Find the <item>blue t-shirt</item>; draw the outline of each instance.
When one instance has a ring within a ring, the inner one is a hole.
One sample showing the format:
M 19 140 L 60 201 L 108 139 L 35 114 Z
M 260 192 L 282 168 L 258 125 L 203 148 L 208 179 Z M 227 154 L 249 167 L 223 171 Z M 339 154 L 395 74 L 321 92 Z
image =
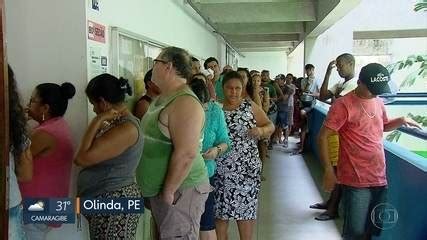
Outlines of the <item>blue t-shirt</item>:
M 222 143 L 226 143 L 230 148 L 230 142 L 228 134 L 228 129 L 225 120 L 224 113 L 218 103 L 213 101 L 208 102 L 207 110 L 205 110 L 205 125 L 203 134 L 202 153 L 206 152 L 208 149 L 218 145 Z M 215 160 L 211 159 L 205 159 L 205 162 L 207 169 L 209 177 L 213 177 L 216 167 Z

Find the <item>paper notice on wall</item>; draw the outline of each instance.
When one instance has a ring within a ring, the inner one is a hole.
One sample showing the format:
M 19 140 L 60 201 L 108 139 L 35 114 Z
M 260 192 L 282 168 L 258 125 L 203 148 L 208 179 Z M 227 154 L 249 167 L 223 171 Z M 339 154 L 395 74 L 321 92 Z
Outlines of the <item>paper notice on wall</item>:
M 103 43 L 105 43 L 106 29 L 104 25 L 99 24 L 92 21 L 88 20 L 88 39 L 98 42 Z
M 94 77 L 107 72 L 108 70 L 108 65 L 107 61 L 108 61 L 106 56 L 103 56 L 101 52 L 102 48 L 97 46 L 90 46 L 89 49 L 89 56 L 90 60 L 89 67 L 89 79 L 91 79 Z

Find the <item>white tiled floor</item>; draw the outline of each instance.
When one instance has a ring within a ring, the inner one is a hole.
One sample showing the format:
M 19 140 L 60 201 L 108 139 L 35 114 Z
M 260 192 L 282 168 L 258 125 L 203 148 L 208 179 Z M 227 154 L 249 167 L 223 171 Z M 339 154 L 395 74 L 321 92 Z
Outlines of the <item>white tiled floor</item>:
M 291 139 L 290 147 L 286 149 L 280 146 L 276 145 L 270 153 L 270 157 L 265 165 L 265 175 L 268 180 L 263 182 L 259 201 L 259 215 L 254 240 L 306 240 L 310 239 L 323 240 L 336 240 L 341 239 L 339 231 L 334 221 L 320 222 L 313 219 L 320 211 L 309 209 L 309 205 L 321 201 L 321 196 L 304 160 L 301 155 L 290 156 L 291 149 L 295 148 L 295 139 Z M 64 225 L 61 229 L 53 230 L 49 235 L 48 239 L 60 239 L 64 240 L 68 239 L 73 240 L 88 239 L 88 233 L 85 223 L 82 231 L 77 231 L 75 225 Z M 236 223 L 230 223 L 229 234 L 229 240 L 239 240 Z M 142 239 L 142 232 L 140 232 L 138 239 Z
M 308 208 L 310 204 L 322 201 L 321 196 L 316 186 L 305 162 L 301 155 L 290 155 L 291 149 L 296 146 L 293 138 L 290 144 L 290 148 L 286 149 L 281 146 L 276 145 L 270 153 L 270 157 L 265 165 L 265 175 L 268 179 L 262 183 L 257 226 L 254 240 L 304 240 L 308 239 L 327 240 L 336 240 L 341 239 L 339 231 L 334 221 L 320 222 L 313 219 L 321 211 Z M 231 240 L 238 239 L 237 229 L 234 223 L 229 230 Z

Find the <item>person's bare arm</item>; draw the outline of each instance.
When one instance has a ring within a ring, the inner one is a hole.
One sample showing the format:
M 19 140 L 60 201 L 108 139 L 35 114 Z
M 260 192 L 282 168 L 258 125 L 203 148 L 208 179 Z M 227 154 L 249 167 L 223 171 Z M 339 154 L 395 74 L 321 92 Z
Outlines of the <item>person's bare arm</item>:
M 277 97 L 276 101 L 285 100 L 286 100 L 285 96 L 283 92 L 277 82 L 273 82 L 273 85 L 276 91 L 276 95 Z
M 415 127 L 419 129 L 422 129 L 420 125 L 416 122 L 410 118 L 400 117 L 401 118 L 397 118 L 389 120 L 388 122 L 384 124 L 384 130 L 385 132 L 394 130 L 402 126 Z
M 328 150 L 330 146 L 329 145 L 328 138 L 333 135 L 337 135 L 337 132 L 327 127 L 323 126 L 321 128 L 318 136 L 319 154 L 322 164 L 323 162 L 324 170 L 323 187 L 326 192 L 331 192 L 333 189 L 335 185 L 336 181 L 336 177 L 333 168 L 329 159 L 329 152 Z
M 147 111 L 150 104 L 146 101 L 145 100 L 141 100 L 135 105 L 134 114 L 134 115 L 140 119 L 144 116 Z
M 262 100 L 261 100 L 259 92 L 260 92 L 260 88 L 258 87 L 254 87 L 253 92 L 251 97 L 252 99 L 257 105 L 262 106 Z
M 262 108 L 266 114 L 267 112 L 268 114 L 268 110 L 270 109 L 270 96 L 268 91 L 265 91 L 262 102 Z
M 31 181 L 33 174 L 33 161 L 30 148 L 29 147 L 26 149 L 24 149 L 20 156 L 20 158 L 16 165 L 15 171 L 18 181 L 22 182 L 26 182 Z
M 85 167 L 94 165 L 103 161 L 110 159 L 119 155 L 131 146 L 136 143 L 138 137 L 138 130 L 134 124 L 127 122 L 114 127 L 98 138 L 95 137 L 103 122 L 103 121 L 112 119 L 113 117 L 102 115 L 97 115 L 91 122 L 83 137 L 80 148 L 74 161 L 76 165 Z M 111 110 L 110 114 L 114 114 Z
M 256 127 L 253 128 L 249 130 L 249 135 L 255 138 L 269 138 L 274 131 L 275 129 L 274 125 L 268 118 L 266 114 L 261 107 L 253 103 L 252 104 L 252 109 L 256 123 Z
M 46 132 L 42 130 L 36 130 L 32 133 L 31 138 L 31 144 L 30 148 L 31 152 L 31 155 L 35 158 L 40 155 L 46 154 L 50 152 L 55 148 L 56 144 L 55 138 L 53 136 Z
M 227 151 L 228 147 L 229 146 L 225 143 L 221 143 L 217 145 L 212 147 L 205 151 L 202 155 L 205 160 L 211 159 L 215 159 L 225 152 Z
M 168 204 L 172 204 L 175 193 L 186 177 L 187 177 L 193 162 L 199 150 L 200 139 L 200 135 L 202 131 L 204 120 L 204 112 L 202 106 L 192 96 L 183 96 L 177 98 L 174 103 L 173 103 L 167 107 L 168 121 L 168 128 L 173 146 L 173 151 L 169 162 L 168 169 L 165 179 L 162 192 L 160 197 Z
M 327 68 L 327 70 L 324 77 L 324 80 L 320 89 L 319 98 L 319 100 L 324 101 L 325 101 L 333 96 L 333 94 L 329 91 L 328 90 L 329 81 L 332 70 L 335 67 L 336 61 L 334 60 L 330 62 Z

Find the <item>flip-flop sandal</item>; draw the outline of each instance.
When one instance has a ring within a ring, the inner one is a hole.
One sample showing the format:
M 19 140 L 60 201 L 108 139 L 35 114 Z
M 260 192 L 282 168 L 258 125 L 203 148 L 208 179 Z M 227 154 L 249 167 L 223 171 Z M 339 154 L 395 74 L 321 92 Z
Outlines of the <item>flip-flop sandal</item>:
M 319 216 L 315 217 L 315 220 L 322 221 L 326 221 L 335 219 L 339 217 L 338 215 L 329 215 L 329 213 L 327 212 L 323 212 L 325 213 L 321 213 Z
M 327 209 L 327 205 L 323 203 L 315 203 L 317 204 L 310 205 L 309 208 L 314 209 Z
M 295 151 L 290 154 L 291 156 L 294 155 L 299 155 L 303 153 L 303 151 L 299 150 L 297 150 Z
M 288 148 L 288 142 L 286 140 L 283 144 L 284 147 L 287 148 Z

